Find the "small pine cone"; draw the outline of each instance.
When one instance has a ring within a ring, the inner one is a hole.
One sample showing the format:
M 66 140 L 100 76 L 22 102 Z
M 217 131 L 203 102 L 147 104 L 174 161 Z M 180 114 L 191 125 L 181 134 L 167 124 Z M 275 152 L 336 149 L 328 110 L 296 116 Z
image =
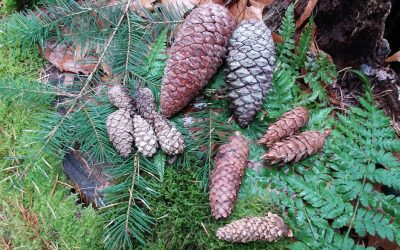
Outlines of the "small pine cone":
M 156 136 L 152 127 L 148 122 L 139 115 L 134 115 L 133 120 L 134 131 L 135 145 L 140 153 L 146 157 L 152 157 L 157 151 L 158 145 Z
M 170 117 L 179 111 L 189 103 L 203 89 L 222 63 L 226 52 L 226 47 L 229 39 L 236 25 L 233 17 L 225 7 L 215 4 L 207 4 L 194 9 L 191 13 L 185 20 L 175 39 L 164 73 L 161 91 L 161 106 L 162 112 L 165 117 Z
M 135 105 L 136 108 L 138 113 L 148 122 L 153 125 L 154 125 L 154 117 L 156 113 L 156 106 L 154 98 L 152 91 L 148 88 L 140 87 L 138 87 L 135 92 L 134 96 L 133 97 Z
M 224 218 L 228 217 L 232 212 L 233 208 L 245 169 L 248 163 L 249 151 L 249 144 L 245 138 L 237 131 L 235 135 L 230 137 L 228 143 L 221 146 L 215 159 L 215 166 L 211 175 L 211 179 L 209 191 L 209 196 L 212 214 L 215 219 Z
M 260 144 L 264 144 L 268 147 L 270 147 L 276 142 L 288 136 L 291 136 L 298 133 L 299 129 L 307 123 L 309 119 L 309 111 L 304 107 L 297 107 L 287 112 L 280 118 L 268 128 L 263 136 L 259 141 Z
M 118 108 L 121 108 L 130 110 L 134 111 L 133 100 L 128 89 L 124 86 L 120 84 L 116 84 L 111 87 L 108 92 L 108 96 L 111 103 Z
M 161 149 L 166 153 L 170 155 L 176 155 L 181 153 L 185 150 L 185 145 L 184 138 L 180 132 L 174 127 L 172 123 L 163 117 L 158 113 L 155 117 L 155 123 L 154 127 Z
M 262 107 L 263 102 L 267 94 L 271 87 L 272 81 L 272 77 L 275 66 L 275 47 L 270 30 L 266 27 L 264 23 L 260 21 L 250 20 L 244 20 L 239 25 L 229 41 L 226 74 L 227 72 L 228 98 L 236 120 L 241 127 L 246 127 L 251 121 Z
M 306 131 L 301 133 L 297 135 L 291 136 L 281 141 L 275 143 L 263 157 L 264 159 L 269 161 L 273 164 L 276 163 L 280 163 L 284 164 L 292 161 L 297 162 L 320 151 L 323 147 L 326 139 L 330 132 L 330 129 L 328 129 L 324 132 L 312 131 Z
M 230 242 L 238 242 L 245 243 L 255 241 L 266 241 L 270 242 L 275 241 L 282 237 L 291 237 L 293 236 L 292 232 L 285 224 L 282 218 L 275 214 L 268 212 L 267 216 L 261 217 L 248 217 L 241 219 L 235 221 L 223 227 L 218 229 L 216 234 L 219 240 L 224 240 Z
M 133 123 L 132 119 L 130 115 L 130 111 L 126 109 L 119 109 L 109 115 L 106 122 L 107 132 L 110 140 L 117 151 L 122 157 L 128 157 L 132 150 L 134 140 L 133 133 Z

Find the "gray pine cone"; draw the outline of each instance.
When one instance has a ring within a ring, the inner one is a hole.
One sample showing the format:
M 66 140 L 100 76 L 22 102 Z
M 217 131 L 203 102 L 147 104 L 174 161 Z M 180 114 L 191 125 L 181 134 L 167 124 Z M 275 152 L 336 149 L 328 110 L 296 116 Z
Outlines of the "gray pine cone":
M 264 98 L 271 87 L 273 73 L 275 66 L 275 47 L 272 38 L 271 32 L 261 21 L 249 20 L 242 21 L 234 32 L 229 42 L 226 74 L 227 72 L 228 98 L 236 120 L 241 127 L 247 126 L 255 116 L 257 112 L 261 109 Z
M 134 115 L 133 120 L 134 131 L 135 145 L 140 153 L 146 157 L 150 157 L 154 155 L 157 151 L 158 146 L 157 139 L 157 138 L 151 125 L 144 119 L 139 115 Z
M 107 132 L 110 140 L 117 151 L 122 157 L 128 157 L 132 150 L 134 140 L 133 133 L 133 123 L 132 119 L 130 115 L 130 111 L 126 109 L 119 109 L 109 115 L 106 122 Z
M 166 153 L 170 155 L 176 155 L 181 153 L 185 150 L 185 145 L 184 138 L 180 132 L 174 127 L 172 123 L 157 113 L 155 116 L 154 125 L 155 130 L 161 149 Z

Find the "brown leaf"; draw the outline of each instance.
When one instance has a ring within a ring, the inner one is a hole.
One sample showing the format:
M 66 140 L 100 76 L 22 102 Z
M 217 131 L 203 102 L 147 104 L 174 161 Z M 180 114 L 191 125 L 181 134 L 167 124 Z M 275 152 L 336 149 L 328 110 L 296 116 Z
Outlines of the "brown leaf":
M 392 55 L 387 58 L 386 58 L 385 62 L 400 62 L 400 51 L 396 52 L 396 53 Z
M 314 9 L 318 1 L 319 0 L 309 0 L 309 1 L 303 13 L 300 17 L 296 22 L 296 28 L 301 27 L 305 20 L 307 20 L 310 16 Z
M 281 36 L 277 33 L 276 32 L 272 32 L 272 37 L 274 42 L 277 43 L 283 43 L 284 40 L 282 36 Z
M 197 6 L 201 4 L 203 4 L 209 1 L 199 0 L 161 0 L 161 3 L 167 6 L 169 5 L 176 6 L 181 6 L 186 8 L 184 9 L 188 9 L 190 10 Z
M 265 7 L 269 5 L 274 1 L 272 0 L 238 0 L 237 2 L 229 7 L 230 12 L 231 12 L 235 19 L 238 23 L 243 20 L 248 20 L 253 19 L 258 20 L 262 20 L 262 12 Z
M 143 8 L 147 9 L 151 11 L 154 9 L 154 2 L 155 4 L 156 0 L 138 0 L 136 1 L 132 1 L 132 2 L 129 7 L 130 10 L 133 11 L 139 9 L 143 9 Z
M 43 51 L 44 57 L 61 71 L 65 71 L 70 72 L 77 74 L 83 74 L 88 75 L 94 70 L 95 70 L 98 59 L 95 55 L 88 55 L 87 48 L 81 48 L 79 45 L 75 50 L 71 47 L 60 44 L 56 44 L 53 42 L 47 42 L 42 49 Z M 106 74 L 111 74 L 111 70 L 107 64 L 102 63 L 102 67 Z

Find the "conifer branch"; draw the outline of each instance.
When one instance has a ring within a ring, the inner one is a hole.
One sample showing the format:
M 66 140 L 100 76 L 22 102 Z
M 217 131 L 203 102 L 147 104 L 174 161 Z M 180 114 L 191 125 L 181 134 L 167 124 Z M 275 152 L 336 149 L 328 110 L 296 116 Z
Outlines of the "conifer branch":
M 22 176 L 21 174 L 21 179 L 26 175 L 27 171 L 31 168 L 33 164 L 42 154 L 46 147 L 50 142 L 53 138 L 59 129 L 74 111 L 80 100 L 84 95 L 86 90 L 91 82 L 95 73 L 98 69 L 104 59 L 105 55 L 109 48 L 112 41 L 129 9 L 130 4 L 132 0 L 128 0 L 125 7 L 124 11 L 119 20 L 105 47 L 96 64 L 92 72 L 90 73 L 78 95 L 74 98 L 73 103 L 53 129 L 46 137 L 47 138 L 43 144 L 40 149 L 30 161 L 30 163 L 24 170 Z M 81 108 L 82 108 L 86 105 L 82 105 Z

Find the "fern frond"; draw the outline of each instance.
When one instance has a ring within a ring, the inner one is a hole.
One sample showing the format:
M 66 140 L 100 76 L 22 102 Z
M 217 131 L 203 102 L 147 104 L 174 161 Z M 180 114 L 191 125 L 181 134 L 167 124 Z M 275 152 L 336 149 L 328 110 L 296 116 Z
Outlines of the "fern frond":
M 295 49 L 296 53 L 295 60 L 296 65 L 300 68 L 304 66 L 304 64 L 307 60 L 307 53 L 310 49 L 311 44 L 312 40 L 313 26 L 313 18 L 310 18 L 308 23 L 299 40 L 298 44 Z
M 279 31 L 279 35 L 284 38 L 284 42 L 282 44 L 278 44 L 276 48 L 278 62 L 279 61 L 286 65 L 290 65 L 293 63 L 295 55 L 294 55 L 293 51 L 295 47 L 295 44 L 294 37 L 296 29 L 294 19 L 294 4 L 290 4 L 288 8 L 282 21 L 282 23 Z
M 371 235 L 379 235 L 379 237 L 388 239 L 390 241 L 400 240 L 399 225 L 395 222 L 391 223 L 391 218 L 379 212 L 376 212 L 371 210 L 367 210 L 361 207 L 357 212 L 354 227 L 357 233 L 362 237 L 366 236 L 367 233 Z

